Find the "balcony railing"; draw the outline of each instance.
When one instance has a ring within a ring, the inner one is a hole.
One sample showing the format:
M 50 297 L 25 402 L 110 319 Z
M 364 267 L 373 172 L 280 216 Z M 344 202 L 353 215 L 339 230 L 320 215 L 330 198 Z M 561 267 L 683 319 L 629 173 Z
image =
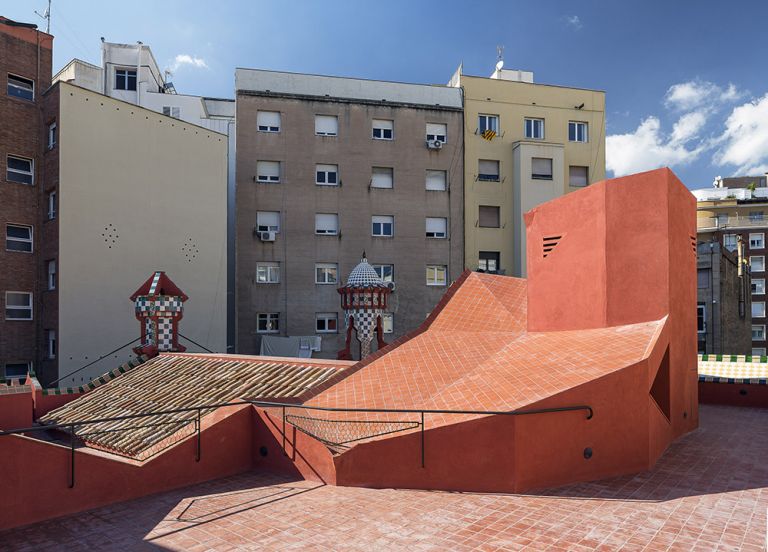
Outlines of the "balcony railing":
M 697 218 L 697 230 L 712 230 L 734 228 L 768 227 L 768 220 L 764 217 L 759 217 L 736 215 L 731 215 L 727 216 Z

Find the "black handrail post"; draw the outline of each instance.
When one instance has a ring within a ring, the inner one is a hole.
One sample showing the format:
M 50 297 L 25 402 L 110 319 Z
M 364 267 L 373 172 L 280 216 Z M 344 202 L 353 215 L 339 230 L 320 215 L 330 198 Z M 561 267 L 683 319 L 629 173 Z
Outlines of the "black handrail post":
M 287 457 L 286 442 L 286 407 L 282 405 L 282 444 L 283 452 Z
M 421 467 L 425 469 L 425 436 L 424 417 L 424 413 L 422 410 L 421 415 Z
M 196 462 L 200 462 L 201 458 L 201 411 L 198 407 L 197 412 L 196 424 L 197 440 Z
M 70 426 L 70 478 L 69 489 L 74 488 L 75 484 L 75 426 L 73 422 Z

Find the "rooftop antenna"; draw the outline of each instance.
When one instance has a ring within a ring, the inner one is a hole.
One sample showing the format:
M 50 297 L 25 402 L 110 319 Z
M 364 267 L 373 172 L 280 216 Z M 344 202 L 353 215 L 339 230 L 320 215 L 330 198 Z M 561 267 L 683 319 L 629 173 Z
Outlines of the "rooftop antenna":
M 51 0 L 48 0 L 48 6 L 45 12 L 42 14 L 35 10 L 34 13 L 47 22 L 46 27 L 46 34 L 50 34 L 51 11 Z
M 498 45 L 497 48 L 497 58 L 496 69 L 497 71 L 501 71 L 503 67 L 504 63 L 503 58 L 504 45 Z

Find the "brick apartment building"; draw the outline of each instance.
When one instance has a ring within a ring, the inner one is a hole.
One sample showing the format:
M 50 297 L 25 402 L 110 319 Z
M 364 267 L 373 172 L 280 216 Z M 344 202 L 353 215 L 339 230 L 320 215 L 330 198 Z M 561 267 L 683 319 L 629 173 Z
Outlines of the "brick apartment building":
M 388 343 L 420 324 L 463 268 L 463 136 L 461 91 L 455 88 L 245 69 L 236 70 L 237 139 L 237 253 L 238 353 L 259 353 L 263 335 L 302 338 L 314 348 L 313 356 L 332 358 L 344 347 L 344 329 L 338 289 L 364 253 L 379 275 L 394 287 L 384 325 L 384 338 Z
M 52 51 L 53 36 L 36 30 L 36 26 L 15 22 L 0 16 L 0 79 L 2 86 L 0 97 L 0 222 L 5 246 L 0 247 L 0 300 L 3 306 L 3 315 L 0 319 L 0 378 L 26 377 L 27 371 L 43 358 L 45 347 L 44 322 L 33 313 L 40 312 L 50 299 L 44 271 L 50 268 L 52 281 L 56 276 L 55 257 L 48 251 L 42 251 L 38 244 L 45 243 L 50 234 L 55 231 L 47 221 L 46 198 L 38 181 L 49 165 L 46 153 L 47 133 L 42 95 L 51 83 Z M 48 267 L 42 262 L 44 258 L 53 261 Z M 55 336 L 50 335 L 51 346 L 55 348 Z M 56 207 L 54 195 L 52 209 Z

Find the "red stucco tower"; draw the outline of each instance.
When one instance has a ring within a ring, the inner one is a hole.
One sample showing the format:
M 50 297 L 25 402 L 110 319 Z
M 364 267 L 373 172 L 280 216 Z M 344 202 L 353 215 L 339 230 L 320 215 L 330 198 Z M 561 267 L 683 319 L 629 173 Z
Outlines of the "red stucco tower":
M 165 272 L 157 271 L 129 298 L 135 303 L 135 315 L 141 324 L 141 346 L 134 348 L 135 352 L 140 355 L 155 356 L 160 352 L 182 352 L 187 349 L 178 342 L 179 333 L 178 324 L 183 316 L 183 303 L 189 298 L 167 276 Z

